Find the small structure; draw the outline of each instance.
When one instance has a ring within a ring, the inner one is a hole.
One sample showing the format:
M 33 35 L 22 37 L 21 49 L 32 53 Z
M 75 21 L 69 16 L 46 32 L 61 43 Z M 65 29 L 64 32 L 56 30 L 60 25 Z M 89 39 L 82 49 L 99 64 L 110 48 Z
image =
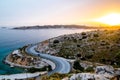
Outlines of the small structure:
M 15 50 L 11 53 L 14 55 L 21 56 L 19 57 L 23 56 L 21 55 L 19 50 Z

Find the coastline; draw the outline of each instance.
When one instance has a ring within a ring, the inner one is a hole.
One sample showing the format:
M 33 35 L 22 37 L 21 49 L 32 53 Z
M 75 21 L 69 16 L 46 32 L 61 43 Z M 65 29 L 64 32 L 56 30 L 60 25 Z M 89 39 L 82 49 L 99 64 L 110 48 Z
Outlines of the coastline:
M 101 32 L 95 31 L 97 32 L 91 32 L 93 33 L 89 32 L 85 33 L 87 32 L 83 33 L 82 32 L 82 36 L 85 36 L 83 37 L 81 39 L 81 36 L 77 36 L 77 37 L 75 36 L 80 34 L 69 34 L 69 37 L 71 37 L 71 36 L 75 39 L 79 37 L 80 37 L 80 40 L 83 38 L 84 41 L 86 38 L 87 37 L 87 38 L 91 36 L 88 36 L 86 35 L 92 34 L 93 36 L 91 37 L 98 38 L 101 37 L 98 35 L 105 33 L 107 32 L 105 30 Z M 37 43 L 34 47 L 34 45 L 31 45 L 27 47 L 28 49 L 29 50 L 25 49 L 28 54 L 32 54 L 38 56 L 39 56 L 38 54 L 39 52 L 41 56 L 41 54 L 44 55 L 44 53 L 47 53 L 45 52 L 41 52 L 36 50 L 37 46 L 36 48 L 36 45 L 38 46 L 38 43 L 40 45 L 45 43 L 43 43 L 44 41 L 41 42 Z M 61 37 L 59 36 L 58 37 L 54 37 L 54 38 L 49 39 L 48 38 L 48 43 L 50 39 L 51 40 L 54 42 L 54 40 L 59 40 L 60 40 L 59 38 Z M 105 40 L 104 42 L 102 41 L 98 42 L 101 43 L 100 46 L 103 47 L 106 45 L 108 46 L 109 45 L 105 44 Z M 85 47 L 85 45 L 89 46 L 92 45 L 89 43 L 91 42 L 84 44 Z M 42 45 L 44 50 L 45 47 L 46 49 L 46 45 Z M 45 54 L 46 55 L 50 55 L 50 53 L 52 52 L 50 51 L 49 53 Z M 55 54 L 52 54 L 51 55 L 54 55 L 55 57 L 58 56 L 56 57 L 60 56 L 58 55 L 55 56 Z M 8 61 L 5 62 L 7 62 L 13 65 L 13 64 Z M 114 33 L 110 31 L 109 33 L 113 34 Z M 52 69 L 54 69 L 55 69 L 55 66 L 53 66 Z M 65 35 L 64 37 L 68 37 L 68 35 Z M 53 61 L 49 59 L 51 62 Z M 44 62 L 48 62 L 50 61 L 46 61 Z M 107 64 L 105 65 L 109 65 L 111 64 Z M 117 33 L 118 35 L 118 32 L 114 32 Z M 63 41 L 61 39 L 61 42 L 60 43 Z M 119 45 L 116 46 L 119 47 Z M 100 69 L 102 67 L 101 65 Z M 54 64 L 54 59 L 53 62 Z M 63 38 L 63 34 L 62 36 Z M 45 42 L 46 41 L 47 41 L 46 39 Z M 107 68 L 106 66 L 105 68 Z M 113 73 L 112 75 L 114 75 Z M 104 33 L 102 33 L 102 32 L 103 32 Z M 107 33 L 108 35 L 108 32 Z M 104 36 L 104 35 L 103 34 L 103 36 Z M 100 39 L 101 39 L 102 38 L 100 38 Z M 93 44 L 94 44 L 94 43 L 93 42 Z M 83 45 L 82 44 L 82 46 L 83 46 Z M 78 45 L 78 47 L 79 47 L 79 46 Z M 31 48 L 32 48 L 32 49 L 31 50 Z M 100 49 L 100 48 L 99 47 L 99 49 Z M 102 48 L 101 47 L 101 49 L 102 49 Z M 9 55 L 8 56 L 9 58 Z M 43 58 L 44 58 L 45 57 L 43 57 Z M 62 57 L 61 58 L 62 60 Z M 78 58 L 79 58 L 79 57 L 78 56 Z M 50 64 L 51 64 L 51 63 L 50 62 Z M 84 63 L 83 64 L 84 66 Z M 103 64 L 103 66 L 104 66 L 104 65 Z M 87 69 L 87 68 L 86 67 L 86 69 Z M 80 75 L 81 75 L 81 74 L 80 73 Z M 53 68 L 53 67 L 54 67 L 54 68 Z
M 56 65 L 57 63 L 53 63 L 58 61 L 54 61 L 54 60 L 48 58 L 44 58 L 43 61 L 44 61 L 50 65 L 50 64 L 54 73 L 54 70 L 57 70 L 56 66 L 59 67 L 58 65 Z M 15 67 L 20 67 L 20 68 L 32 68 L 27 66 L 23 66 L 13 63 L 8 60 L 9 56 L 10 56 L 10 54 L 6 56 L 6 57 L 4 61 L 6 64 L 12 65 L 12 66 L 15 66 Z M 52 71 L 49 72 L 50 75 L 52 73 Z M 62 58 L 60 58 L 62 60 Z M 21 73 L 24 74 L 24 73 Z M 66 60 L 65 60 L 67 62 Z M 29 77 L 29 78 L 31 78 Z M 30 46 L 29 46 L 30 47 Z M 34 54 L 35 55 L 35 54 Z M 37 56 L 37 55 L 36 55 Z M 50 55 L 49 55 L 50 56 Z M 62 68 L 61 68 L 62 69 Z M 64 71 L 63 71 L 64 72 Z M 48 72 L 47 72 L 48 73 Z M 34 74 L 34 73 L 33 73 Z M 14 75 L 14 74 L 13 74 Z M 36 74 L 37 75 L 37 74 Z M 32 77 L 33 78 L 33 77 Z M 20 79 L 21 79 L 21 78 Z
M 13 80 L 18 79 L 25 79 L 34 78 L 38 78 L 40 76 L 45 74 L 45 75 L 49 72 L 45 71 L 39 71 L 32 73 L 26 72 L 14 74 L 6 75 L 0 75 L 0 79 L 9 79 Z M 12 68 L 16 67 L 24 69 L 29 69 L 34 67 L 36 69 L 41 69 L 42 67 L 29 66 L 25 66 L 14 63 L 10 61 L 9 62 L 10 55 L 13 53 L 8 54 L 3 60 L 3 63 L 8 65 Z M 55 69 L 56 65 L 51 61 L 47 59 L 43 59 L 42 57 L 42 61 L 43 61 L 49 64 L 50 65 L 51 65 L 53 71 Z M 44 67 L 44 66 L 43 65 L 43 67 Z M 20 76 L 17 76 L 18 75 Z M 26 75 L 27 75 L 27 76 L 26 77 Z

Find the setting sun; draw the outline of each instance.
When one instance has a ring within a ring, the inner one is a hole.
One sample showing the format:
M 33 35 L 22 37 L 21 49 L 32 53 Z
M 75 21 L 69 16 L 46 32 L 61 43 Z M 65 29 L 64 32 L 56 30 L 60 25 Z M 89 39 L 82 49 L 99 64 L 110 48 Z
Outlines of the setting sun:
M 113 13 L 115 14 L 109 14 L 100 18 L 94 20 L 94 21 L 106 24 L 111 25 L 119 25 L 120 23 L 120 14 L 117 14 Z

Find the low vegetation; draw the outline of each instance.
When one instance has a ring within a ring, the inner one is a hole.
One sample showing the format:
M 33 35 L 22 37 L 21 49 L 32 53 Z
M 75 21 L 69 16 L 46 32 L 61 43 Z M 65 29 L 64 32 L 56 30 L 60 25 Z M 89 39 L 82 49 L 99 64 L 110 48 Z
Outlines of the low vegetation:
M 87 72 L 94 72 L 94 71 L 93 67 L 89 67 L 84 71 Z
M 44 76 L 40 79 L 43 80 L 61 80 L 69 75 L 67 74 L 53 73 L 55 74 L 53 74 L 49 76 Z
M 106 64 L 112 65 L 116 67 L 120 67 L 120 29 L 116 30 L 99 30 L 88 32 L 79 33 L 67 35 L 60 36 L 54 40 L 50 42 L 49 48 L 42 52 L 50 51 L 55 53 L 55 55 L 60 56 L 66 58 L 73 59 L 86 60 L 88 61 L 101 63 Z
M 27 69 L 29 73 L 30 72 L 31 73 L 44 71 L 51 71 L 52 69 L 50 65 L 49 66 L 45 66 L 42 68 L 31 68 Z

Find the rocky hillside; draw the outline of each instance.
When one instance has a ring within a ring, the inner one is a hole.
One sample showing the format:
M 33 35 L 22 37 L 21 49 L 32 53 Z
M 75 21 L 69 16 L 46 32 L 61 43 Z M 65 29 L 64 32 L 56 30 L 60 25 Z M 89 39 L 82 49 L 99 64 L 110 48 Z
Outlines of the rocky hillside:
M 74 59 L 75 58 L 77 59 L 90 61 L 94 62 L 98 62 L 106 64 L 108 64 L 116 66 L 120 66 L 120 29 L 116 30 L 98 30 L 90 32 L 85 32 L 73 34 L 68 35 L 64 35 L 54 38 L 47 40 L 39 44 L 37 49 L 36 49 L 37 51 L 46 53 L 51 54 L 58 56 L 60 56 L 66 58 L 70 58 Z

